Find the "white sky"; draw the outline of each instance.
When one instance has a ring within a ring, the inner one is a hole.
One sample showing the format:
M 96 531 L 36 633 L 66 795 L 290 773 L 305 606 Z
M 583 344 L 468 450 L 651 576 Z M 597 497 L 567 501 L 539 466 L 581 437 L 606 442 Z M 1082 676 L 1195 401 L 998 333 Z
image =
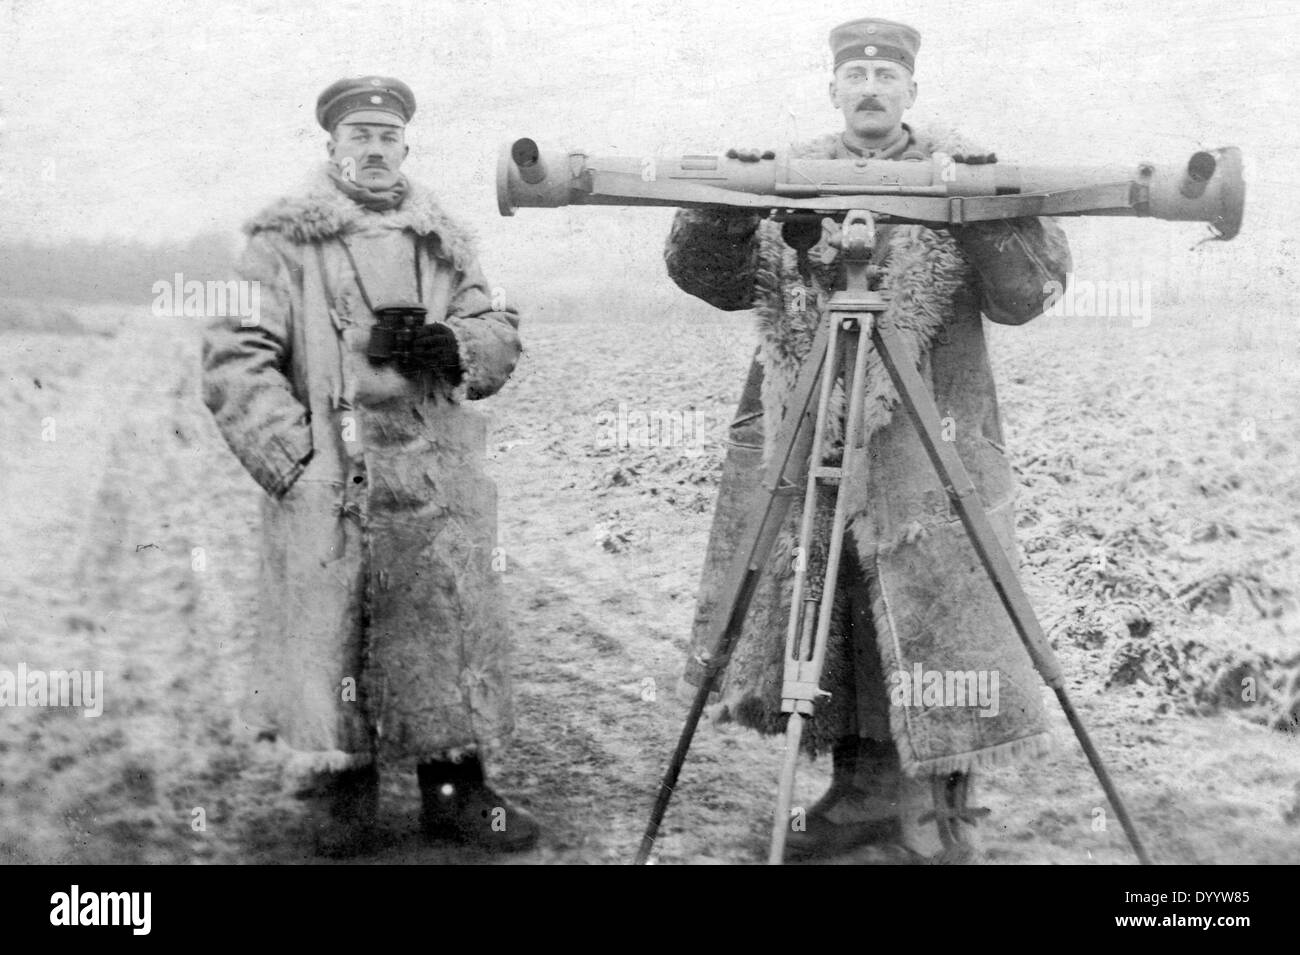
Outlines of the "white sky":
M 493 186 L 498 147 L 516 135 L 603 152 L 714 150 L 733 144 L 780 145 L 839 127 L 825 93 L 829 71 L 828 28 L 844 20 L 870 13 L 913 23 L 923 34 L 917 77 L 922 95 L 910 119 L 939 116 L 1012 161 L 1088 163 L 1179 160 L 1197 146 L 1240 145 L 1247 159 L 1248 228 L 1300 210 L 1291 192 L 1298 146 L 1300 5 L 1268 1 L 1239 6 L 1214 0 L 1163 3 L 940 0 L 861 2 L 626 0 L 622 2 L 431 0 L 351 0 L 311 4 L 0 0 L 0 184 L 6 239 L 120 236 L 155 241 L 214 229 L 233 230 L 259 207 L 293 187 L 323 154 L 324 133 L 313 122 L 317 92 L 340 76 L 373 72 L 400 76 L 413 87 L 420 107 L 408 134 L 413 154 L 406 171 L 431 183 L 489 242 L 520 227 L 497 216 Z M 534 221 L 558 214 L 526 209 Z

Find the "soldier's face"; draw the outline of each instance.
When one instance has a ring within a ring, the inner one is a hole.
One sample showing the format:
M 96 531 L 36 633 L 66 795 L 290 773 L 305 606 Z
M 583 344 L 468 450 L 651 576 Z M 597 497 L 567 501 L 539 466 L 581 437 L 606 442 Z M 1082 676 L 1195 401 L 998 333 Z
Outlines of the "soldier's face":
M 400 167 L 410 150 L 404 140 L 404 129 L 400 127 L 374 124 L 342 124 L 337 126 L 328 146 L 329 155 L 345 178 L 349 178 L 361 185 L 376 189 L 385 189 L 394 185 L 398 179 Z
M 858 60 L 846 62 L 837 68 L 829 88 L 832 104 L 843 113 L 847 129 L 867 139 L 877 139 L 893 133 L 900 125 L 904 112 L 914 104 L 918 88 L 909 70 L 896 62 L 885 60 Z

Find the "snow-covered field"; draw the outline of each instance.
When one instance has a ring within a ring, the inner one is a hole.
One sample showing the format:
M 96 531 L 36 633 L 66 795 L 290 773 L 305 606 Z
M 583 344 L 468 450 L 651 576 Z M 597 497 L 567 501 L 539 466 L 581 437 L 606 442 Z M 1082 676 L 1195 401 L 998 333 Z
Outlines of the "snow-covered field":
M 1125 319 L 1046 318 L 991 334 L 1009 448 L 1022 486 L 1019 521 L 1027 588 L 1071 677 L 1069 687 L 1157 862 L 1275 863 L 1300 861 L 1300 746 L 1295 677 L 1300 661 L 1300 449 L 1300 355 L 1293 320 L 1268 309 L 1157 303 L 1148 326 Z M 251 647 L 258 491 L 225 449 L 198 400 L 194 326 L 119 309 L 8 302 L 0 309 L 0 443 L 6 450 L 0 486 L 0 666 L 104 671 L 103 716 L 62 708 L 0 708 L 0 861 L 266 862 L 308 859 L 298 806 L 280 795 L 277 745 L 242 737 L 232 706 Z M 501 493 L 501 534 L 515 635 L 520 730 L 495 776 L 544 823 L 540 850 L 518 861 L 610 863 L 630 861 L 686 707 L 675 695 L 728 423 L 754 343 L 749 323 L 667 294 L 667 314 L 590 288 L 595 306 L 545 310 L 523 328 L 528 353 L 513 383 L 484 405 L 495 421 L 489 447 Z M 1131 854 L 1060 714 L 1055 756 L 984 777 L 976 800 L 994 810 L 983 827 L 990 861 L 1016 863 L 1130 863 Z M 660 863 L 755 862 L 764 859 L 782 744 L 732 727 L 704 726 L 696 740 L 658 847 Z M 412 768 L 391 767 L 383 786 L 384 837 L 365 862 L 459 861 L 470 857 L 419 844 Z M 827 780 L 826 762 L 802 767 L 797 800 L 814 799 Z M 647 423 L 682 421 L 678 437 Z

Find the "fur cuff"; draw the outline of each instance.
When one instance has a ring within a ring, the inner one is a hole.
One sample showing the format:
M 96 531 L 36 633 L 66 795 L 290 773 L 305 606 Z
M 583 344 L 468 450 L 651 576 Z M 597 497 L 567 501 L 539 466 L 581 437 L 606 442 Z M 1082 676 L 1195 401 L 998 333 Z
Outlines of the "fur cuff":
M 475 400 L 492 393 L 487 380 L 487 370 L 480 354 L 475 337 L 465 326 L 463 321 L 454 317 L 447 319 L 447 324 L 452 330 L 457 342 L 462 373 L 461 381 L 454 391 L 454 397 L 458 400 Z

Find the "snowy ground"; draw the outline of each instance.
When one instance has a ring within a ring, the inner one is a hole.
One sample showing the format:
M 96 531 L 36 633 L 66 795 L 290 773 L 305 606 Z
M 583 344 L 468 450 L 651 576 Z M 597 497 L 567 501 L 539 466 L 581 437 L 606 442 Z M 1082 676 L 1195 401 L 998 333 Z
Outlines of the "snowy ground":
M 1294 678 L 1300 663 L 1300 484 L 1300 356 L 1293 327 L 1262 310 L 1216 317 L 1166 305 L 1144 329 L 1120 319 L 1041 319 L 1021 329 L 993 329 L 992 347 L 1009 444 L 1022 486 L 1020 528 L 1028 591 L 1071 677 L 1069 689 L 1157 862 L 1276 863 L 1300 861 L 1300 754 Z M 307 859 L 298 807 L 280 796 L 276 746 L 240 737 L 231 707 L 251 648 L 258 490 L 225 449 L 197 399 L 194 328 L 109 308 L 76 310 L 11 303 L 0 308 L 0 436 L 7 455 L 0 486 L 0 667 L 103 669 L 106 707 L 98 719 L 60 708 L 0 710 L 0 860 L 15 862 L 289 862 Z M 595 319 L 535 322 L 524 328 L 528 355 L 507 391 L 483 404 L 495 420 L 490 439 L 517 645 L 515 664 L 520 730 L 496 775 L 504 790 L 536 812 L 545 829 L 540 849 L 518 862 L 630 862 L 686 707 L 675 695 L 717 480 L 720 447 L 753 345 L 747 320 Z M 1051 759 L 984 776 L 977 800 L 993 810 L 984 831 L 990 861 L 1012 863 L 1130 863 L 1132 854 L 1059 713 L 1060 747 Z M 659 863 L 760 862 L 765 856 L 782 744 L 734 728 L 705 725 L 697 738 L 659 844 Z M 468 861 L 471 856 L 420 845 L 415 835 L 418 796 L 409 766 L 384 775 L 384 839 L 368 862 Z M 635 444 L 642 413 L 679 414 L 681 438 Z M 814 799 L 828 778 L 825 762 L 802 767 L 796 802 Z M 620 403 L 635 443 L 617 446 Z

